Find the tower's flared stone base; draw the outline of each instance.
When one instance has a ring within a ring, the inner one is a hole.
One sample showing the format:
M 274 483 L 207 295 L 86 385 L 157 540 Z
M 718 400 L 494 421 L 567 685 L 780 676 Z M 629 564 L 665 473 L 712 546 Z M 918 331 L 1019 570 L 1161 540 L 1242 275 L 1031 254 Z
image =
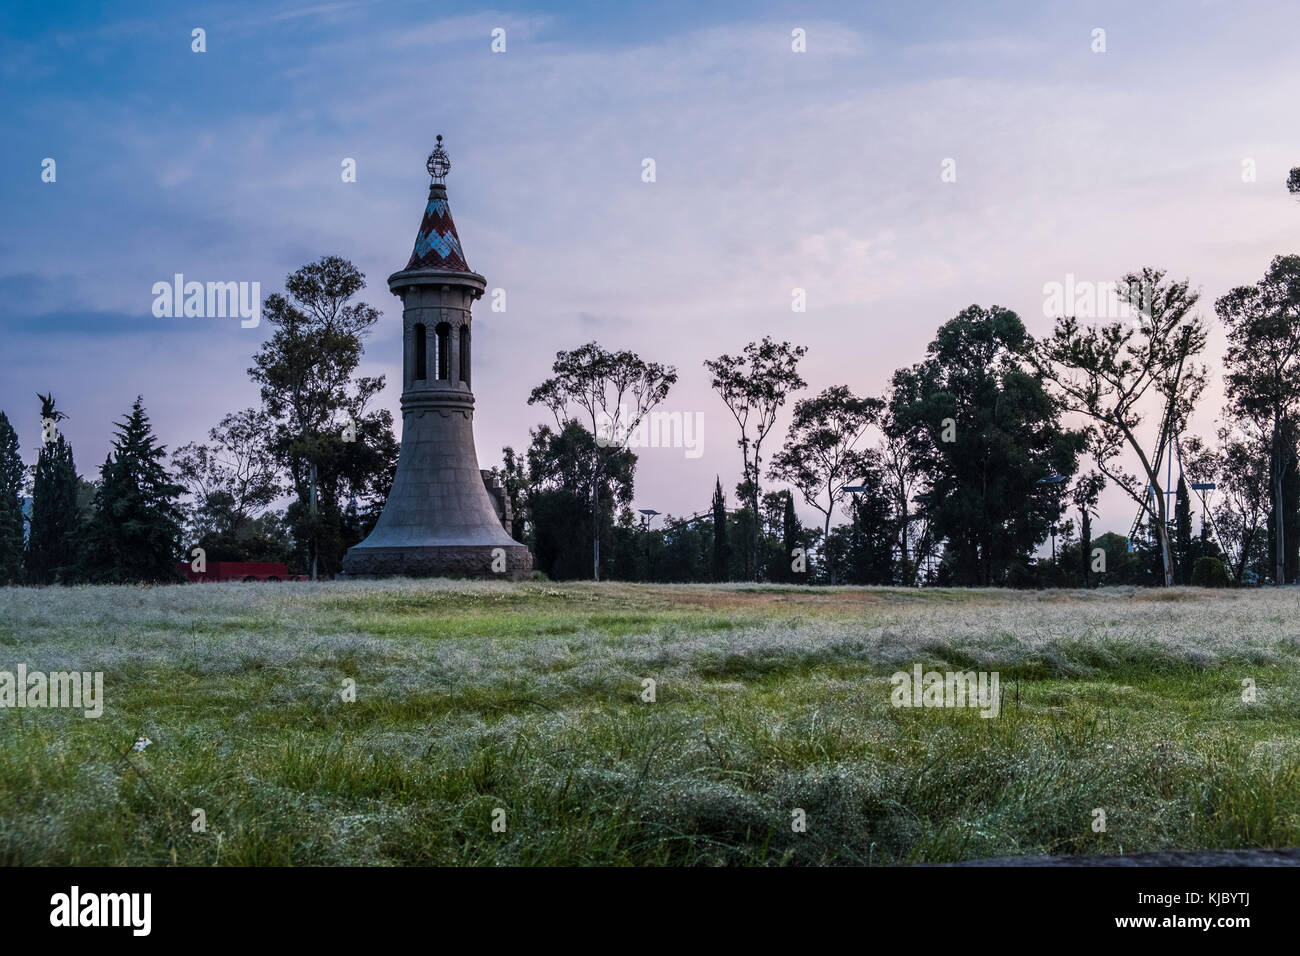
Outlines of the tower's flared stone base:
M 443 576 L 517 579 L 533 569 L 532 555 L 524 545 L 514 544 L 507 546 L 485 546 L 367 547 L 357 546 L 350 549 L 344 562 L 344 572 L 349 577 L 374 577 L 403 576 L 420 577 Z M 503 568 L 502 572 L 493 570 L 494 566 Z
M 531 552 L 506 532 L 479 471 L 472 433 L 473 396 L 467 388 L 440 384 L 403 395 L 403 434 L 395 480 L 378 523 L 366 540 L 349 549 L 341 567 L 346 577 L 408 576 L 452 576 L 515 579 L 532 570 Z

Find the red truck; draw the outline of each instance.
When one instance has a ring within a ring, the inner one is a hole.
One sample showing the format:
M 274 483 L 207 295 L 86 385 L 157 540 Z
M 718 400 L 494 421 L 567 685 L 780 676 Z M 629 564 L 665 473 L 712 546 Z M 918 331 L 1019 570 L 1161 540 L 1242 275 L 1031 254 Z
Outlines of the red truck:
M 208 561 L 204 572 L 195 572 L 189 562 L 177 562 L 175 570 L 191 582 L 238 581 L 248 582 L 259 581 L 275 582 L 308 580 L 306 575 L 288 573 L 287 564 L 271 562 L 248 562 Z

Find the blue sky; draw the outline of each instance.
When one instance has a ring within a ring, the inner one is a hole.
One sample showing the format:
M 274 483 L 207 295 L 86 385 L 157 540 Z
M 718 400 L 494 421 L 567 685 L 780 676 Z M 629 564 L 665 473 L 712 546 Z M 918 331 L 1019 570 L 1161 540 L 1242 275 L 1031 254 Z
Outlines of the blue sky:
M 1300 211 L 1282 185 L 1300 156 L 1300 73 L 1294 53 L 1300 10 L 1294 3 L 495 4 L 340 2 L 8 5 L 0 15 L 0 303 L 0 400 L 33 460 L 39 432 L 36 391 L 56 393 L 81 472 L 91 475 L 107 451 L 111 424 L 140 392 L 168 446 L 199 438 L 225 413 L 257 402 L 245 369 L 268 328 L 242 329 L 236 319 L 155 319 L 151 286 L 178 273 L 199 281 L 260 281 L 265 296 L 293 269 L 326 253 L 350 257 L 370 279 L 364 298 L 386 314 L 368 345 L 365 373 L 389 375 L 383 402 L 397 413 L 399 305 L 383 281 L 407 259 L 425 200 L 424 158 L 441 131 L 453 161 L 448 193 L 470 266 L 508 294 L 506 313 L 475 313 L 476 443 L 485 467 L 544 417 L 524 402 L 557 351 L 591 339 L 678 366 L 681 378 L 666 407 L 705 415 L 704 455 L 654 448 L 641 452 L 637 506 L 685 514 L 706 507 L 716 473 L 730 490 L 740 469 L 729 415 L 710 391 L 701 361 L 768 333 L 806 344 L 809 393 L 836 383 L 879 395 L 893 369 L 919 360 L 935 329 L 970 303 L 1013 307 L 1036 335 L 1047 331 L 1042 285 L 1072 275 L 1097 282 L 1152 264 L 1201 286 L 1207 319 L 1219 294 L 1260 277 L 1273 254 L 1298 251 Z M 1126 531 L 1133 508 L 1113 492 L 1103 499 L 1102 527 Z M 1217 381 L 1194 424 L 1208 434 L 1219 409 Z M 791 313 L 791 289 L 807 289 L 808 312 Z M 791 29 L 807 31 L 807 53 L 791 52 Z M 344 157 L 357 160 L 357 183 L 340 181 Z M 206 30 L 207 53 L 190 52 L 193 28 Z M 57 160 L 57 182 L 40 181 L 44 157 Z M 956 159 L 957 182 L 940 182 L 943 159 Z M 656 159 L 657 182 L 641 182 L 643 158 Z M 491 52 L 491 30 L 506 30 L 506 53 Z M 1106 30 L 1106 52 L 1091 51 L 1093 29 Z M 1253 161 L 1258 181 L 1242 182 L 1243 161 Z

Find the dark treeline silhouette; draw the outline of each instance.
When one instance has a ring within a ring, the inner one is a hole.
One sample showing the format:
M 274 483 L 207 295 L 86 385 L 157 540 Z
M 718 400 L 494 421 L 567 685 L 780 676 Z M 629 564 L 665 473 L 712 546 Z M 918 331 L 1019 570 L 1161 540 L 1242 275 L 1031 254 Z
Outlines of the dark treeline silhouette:
M 679 379 L 676 369 L 592 343 L 557 353 L 551 376 L 532 390 L 528 403 L 549 409 L 555 422 L 536 426 L 522 455 L 508 446 L 495 473 L 511 504 L 514 538 L 531 547 L 538 571 L 554 579 L 605 578 L 633 581 L 1040 587 L 1293 584 L 1300 573 L 1300 256 L 1277 256 L 1257 283 L 1233 289 L 1213 304 L 1229 343 L 1220 361 L 1226 402 L 1211 436 L 1188 435 L 1186 426 L 1211 376 L 1202 356 L 1208 336 L 1189 282 L 1146 267 L 1114 284 L 1129 316 L 1091 323 L 1064 307 L 1049 335 L 1036 341 L 1011 309 L 973 305 L 940 326 L 921 360 L 895 372 L 877 396 L 832 383 L 809 395 L 800 367 L 807 348 L 767 337 L 702 363 L 711 386 L 735 424 L 739 479 L 728 496 L 721 475 L 700 491 L 698 512 L 677 516 L 633 511 L 638 458 L 629 440 Z M 141 397 L 126 411 L 95 481 L 79 476 L 53 394 L 41 395 L 38 458 L 26 469 L 12 420 L 0 410 L 0 583 L 159 582 L 177 580 L 176 563 L 202 547 L 208 560 L 280 561 L 312 577 L 337 574 L 346 550 L 370 533 L 392 483 L 399 449 L 389 412 L 368 408 L 385 381 L 357 372 L 378 311 L 357 300 L 366 279 L 349 261 L 330 255 L 297 270 L 263 306 L 273 330 L 247 372 L 260 389 L 261 406 L 224 414 L 207 435 L 168 454 L 156 441 Z M 1128 496 L 1136 516 L 1124 533 L 1096 530 L 1098 497 L 1110 486 Z M 796 505 L 817 511 L 819 527 L 803 526 Z M 783 438 L 774 429 L 790 402 L 790 424 Z M 1300 167 L 1287 186 L 1300 197 Z
M 94 483 L 78 476 L 71 447 L 59 427 L 66 417 L 51 395 L 40 396 L 41 434 L 37 460 L 30 474 L 23 468 L 18 438 L 8 418 L 0 411 L 0 583 L 44 584 L 165 582 L 180 580 L 175 565 L 201 547 L 208 561 L 279 561 L 298 572 L 331 577 L 338 570 L 347 548 L 363 539 L 377 519 L 395 474 L 398 447 L 390 412 L 367 409 L 385 379 L 358 375 L 364 337 L 379 318 L 378 310 L 354 300 L 365 285 L 364 276 L 344 258 L 325 257 L 288 275 L 285 294 L 269 295 L 262 309 L 275 331 L 256 353 L 248 375 L 260 388 L 262 406 L 223 415 L 203 442 L 189 442 L 169 456 L 157 442 L 140 397 L 117 427 L 111 450 Z
M 1234 289 L 1214 304 L 1230 343 L 1222 361 L 1227 402 L 1212 440 L 1185 433 L 1210 375 L 1201 357 L 1208 338 L 1189 282 L 1148 267 L 1123 277 L 1114 288 L 1132 312 L 1124 319 L 1084 324 L 1074 315 L 1060 315 L 1049 335 L 1036 342 L 1014 311 L 973 305 L 940 327 L 921 362 L 894 373 L 882 397 L 859 396 L 847 384 L 795 399 L 783 446 L 767 441 L 782 407 L 807 385 L 798 369 L 807 349 L 767 338 L 704 364 L 715 391 L 736 422 L 742 461 L 730 508 L 718 479 L 709 505 L 693 515 L 636 517 L 632 506 L 638 456 L 627 447 L 611 448 L 571 420 L 562 441 L 546 426 L 535 430 L 526 456 L 507 448 L 500 474 L 512 491 L 516 537 L 534 547 L 538 569 L 555 578 L 593 577 L 580 554 L 581 540 L 599 539 L 596 575 L 640 582 L 747 581 L 865 584 L 1036 587 L 1296 583 L 1300 564 L 1300 257 L 1280 256 L 1257 284 Z M 1137 514 L 1126 533 L 1095 534 L 1098 497 L 1111 484 L 1127 494 Z M 795 496 L 822 515 L 821 527 L 805 528 L 795 516 Z M 612 466 L 594 483 L 590 459 L 604 454 Z M 764 477 L 789 488 L 762 492 Z M 594 510 L 590 488 L 606 504 Z

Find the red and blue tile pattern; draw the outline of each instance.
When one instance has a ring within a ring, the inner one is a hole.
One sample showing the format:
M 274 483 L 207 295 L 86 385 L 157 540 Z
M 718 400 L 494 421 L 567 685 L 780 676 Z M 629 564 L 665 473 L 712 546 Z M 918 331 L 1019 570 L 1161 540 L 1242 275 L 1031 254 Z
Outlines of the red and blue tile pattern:
M 429 199 L 410 260 L 404 269 L 436 269 L 452 271 L 470 271 L 464 256 L 445 194 L 438 195 L 436 190 Z

